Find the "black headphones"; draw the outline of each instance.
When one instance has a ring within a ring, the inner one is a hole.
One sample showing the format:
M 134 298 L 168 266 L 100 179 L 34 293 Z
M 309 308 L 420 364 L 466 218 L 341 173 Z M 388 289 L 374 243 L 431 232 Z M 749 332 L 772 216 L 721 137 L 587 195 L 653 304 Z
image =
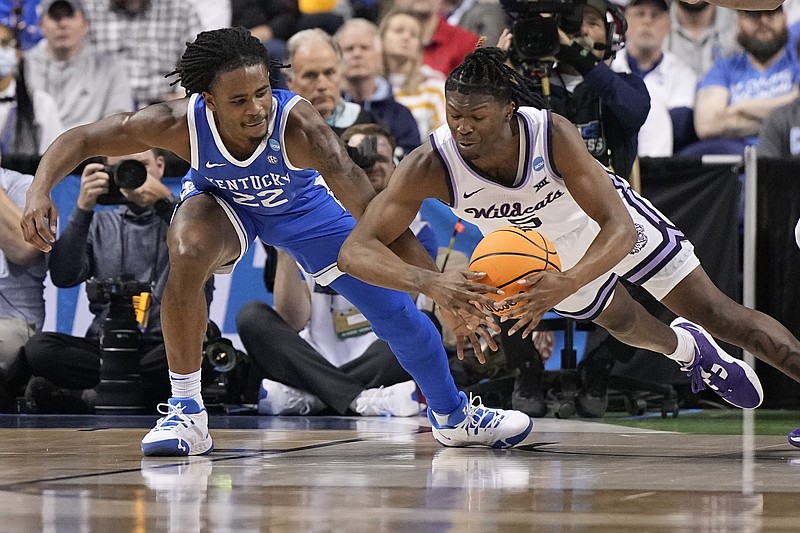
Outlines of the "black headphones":
M 606 41 L 604 45 L 599 45 L 595 44 L 595 49 L 602 49 L 604 53 L 603 59 L 611 59 L 624 47 L 625 39 L 625 34 L 627 30 L 627 23 L 622 9 L 615 4 L 608 0 L 600 0 L 606 7 Z

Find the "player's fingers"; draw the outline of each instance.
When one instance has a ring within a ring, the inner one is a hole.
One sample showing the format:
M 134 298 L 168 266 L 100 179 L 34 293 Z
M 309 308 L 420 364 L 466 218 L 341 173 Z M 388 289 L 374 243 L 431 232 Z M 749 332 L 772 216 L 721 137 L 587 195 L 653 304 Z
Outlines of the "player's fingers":
M 469 337 L 476 358 L 480 364 L 485 364 L 486 361 L 483 353 L 481 345 L 477 334 L 471 334 Z

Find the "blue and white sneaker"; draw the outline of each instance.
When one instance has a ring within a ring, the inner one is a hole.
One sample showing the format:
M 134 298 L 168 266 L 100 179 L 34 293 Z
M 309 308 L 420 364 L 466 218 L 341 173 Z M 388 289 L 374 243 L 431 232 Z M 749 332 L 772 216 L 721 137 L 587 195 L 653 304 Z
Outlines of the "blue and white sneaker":
M 158 404 L 158 411 L 166 416 L 159 419 L 153 429 L 142 439 L 141 447 L 144 456 L 176 456 L 199 455 L 210 453 L 213 449 L 213 442 L 208 431 L 208 419 L 206 409 L 190 398 L 170 398 L 166 404 Z
M 759 406 L 763 400 L 763 390 L 759 379 L 754 370 L 744 362 L 734 358 L 721 349 L 707 332 L 700 326 L 679 317 L 670 324 L 674 328 L 680 328 L 690 333 L 694 339 L 695 349 L 695 359 L 690 365 L 681 364 L 683 370 L 687 372 L 691 379 L 692 393 L 698 393 L 707 386 L 732 405 L 745 409 L 753 409 Z
M 510 448 L 522 444 L 533 428 L 533 420 L 520 411 L 489 408 L 482 405 L 480 397 L 470 395 L 469 400 L 464 392 L 460 392 L 461 406 L 452 413 L 443 415 L 434 412 L 428 407 L 428 417 L 432 425 L 433 436 L 441 445 L 451 447 L 485 446 L 493 448 Z

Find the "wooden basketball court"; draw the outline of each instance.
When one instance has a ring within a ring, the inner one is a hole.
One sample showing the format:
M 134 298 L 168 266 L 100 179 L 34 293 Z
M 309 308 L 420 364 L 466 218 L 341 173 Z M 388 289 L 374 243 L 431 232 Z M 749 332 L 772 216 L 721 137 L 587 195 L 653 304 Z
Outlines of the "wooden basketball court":
M 433 439 L 425 416 L 408 419 L 374 418 L 211 416 L 216 449 L 211 455 L 186 458 L 141 458 L 138 441 L 151 426 L 155 417 L 0 415 L 0 531 L 219 532 L 372 532 L 683 531 L 800 531 L 800 450 L 790 447 L 783 437 L 692 435 L 636 429 L 578 420 L 538 419 L 528 446 L 511 450 L 441 448 Z

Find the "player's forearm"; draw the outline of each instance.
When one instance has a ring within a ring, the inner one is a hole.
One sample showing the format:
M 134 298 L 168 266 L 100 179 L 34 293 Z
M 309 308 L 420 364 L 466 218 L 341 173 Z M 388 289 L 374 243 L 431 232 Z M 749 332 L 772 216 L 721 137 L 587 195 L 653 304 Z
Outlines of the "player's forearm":
M 82 162 L 90 156 L 87 143 L 85 138 L 81 133 L 83 127 L 78 126 L 63 133 L 52 143 L 43 156 L 38 167 L 33 181 L 28 191 L 28 195 L 44 193 L 49 194 L 55 185 L 71 172 Z
M 344 272 L 363 281 L 376 285 L 411 293 L 424 293 L 426 285 L 431 280 L 433 271 L 439 272 L 429 256 L 426 261 L 422 256 L 428 256 L 417 240 L 417 246 L 422 250 L 422 254 L 412 253 L 413 259 L 419 264 L 409 264 L 378 240 L 360 240 L 352 234 L 341 247 L 338 260 L 338 266 Z M 409 256 L 408 250 L 399 250 L 405 256 Z M 402 249 L 405 244 L 399 239 Z
M 603 226 L 600 231 L 583 256 L 573 267 L 566 271 L 569 278 L 573 280 L 576 290 L 599 277 L 609 271 L 621 261 L 632 250 L 637 238 L 637 234 L 632 223 L 621 222 Z

